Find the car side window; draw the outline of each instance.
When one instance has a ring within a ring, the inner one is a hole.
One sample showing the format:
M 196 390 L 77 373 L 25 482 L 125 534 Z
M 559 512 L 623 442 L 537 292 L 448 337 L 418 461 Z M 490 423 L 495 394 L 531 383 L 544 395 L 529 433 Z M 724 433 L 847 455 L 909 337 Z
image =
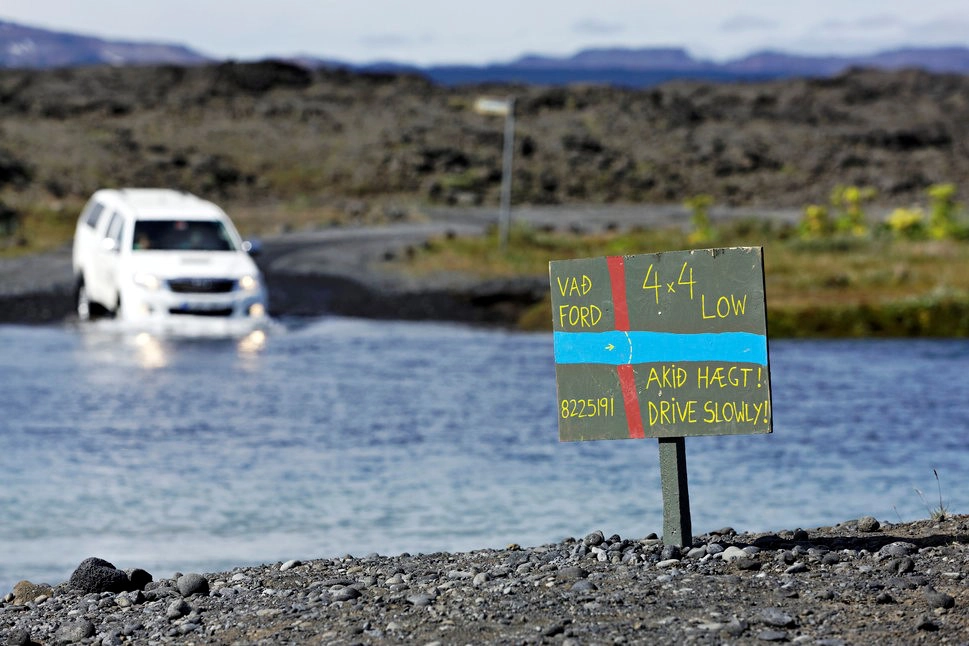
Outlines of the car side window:
M 105 238 L 114 240 L 114 250 L 120 250 L 123 231 L 123 218 L 119 213 L 113 212 L 106 231 Z
M 92 204 L 83 217 L 84 224 L 95 230 L 100 217 L 105 207 L 100 203 L 97 202 Z

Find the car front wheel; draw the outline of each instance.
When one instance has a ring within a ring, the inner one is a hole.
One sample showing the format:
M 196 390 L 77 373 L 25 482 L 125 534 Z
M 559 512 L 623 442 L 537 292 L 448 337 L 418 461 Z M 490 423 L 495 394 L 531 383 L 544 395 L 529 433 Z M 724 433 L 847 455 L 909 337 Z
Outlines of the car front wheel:
M 76 311 L 79 321 L 89 321 L 91 318 L 91 304 L 85 287 L 83 283 L 80 283 L 76 290 Z
M 75 290 L 75 309 L 77 316 L 80 321 L 89 321 L 102 316 L 106 313 L 105 309 L 97 303 L 90 300 L 83 280 L 80 280 Z

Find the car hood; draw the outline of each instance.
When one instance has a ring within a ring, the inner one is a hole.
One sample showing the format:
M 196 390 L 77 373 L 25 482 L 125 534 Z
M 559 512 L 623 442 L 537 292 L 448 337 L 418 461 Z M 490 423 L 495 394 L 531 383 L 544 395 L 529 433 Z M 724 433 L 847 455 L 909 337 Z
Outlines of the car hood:
M 129 255 L 128 264 L 132 272 L 147 272 L 162 278 L 195 277 L 215 277 L 236 278 L 246 275 L 255 275 L 259 273 L 254 262 L 249 255 L 243 252 L 142 251 Z

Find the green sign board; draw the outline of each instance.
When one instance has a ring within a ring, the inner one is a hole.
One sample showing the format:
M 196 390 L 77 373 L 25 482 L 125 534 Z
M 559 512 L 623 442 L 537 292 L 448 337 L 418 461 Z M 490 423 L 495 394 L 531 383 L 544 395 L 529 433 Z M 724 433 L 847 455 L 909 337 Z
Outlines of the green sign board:
M 560 441 L 654 437 L 659 438 L 772 432 L 762 247 L 699 250 L 555 261 L 549 263 Z

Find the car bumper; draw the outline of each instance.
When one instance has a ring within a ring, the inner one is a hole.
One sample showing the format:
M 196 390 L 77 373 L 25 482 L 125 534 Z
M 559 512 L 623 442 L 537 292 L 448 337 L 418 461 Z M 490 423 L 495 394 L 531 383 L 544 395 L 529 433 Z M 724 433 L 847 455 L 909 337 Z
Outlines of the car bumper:
M 166 290 L 150 291 L 133 286 L 121 293 L 121 308 L 119 314 L 122 320 L 132 322 L 164 321 L 168 323 L 177 325 L 179 321 L 190 322 L 246 321 L 259 323 L 268 317 L 265 291 L 261 290 L 242 291 L 237 289 L 231 292 L 212 294 L 177 293 Z

